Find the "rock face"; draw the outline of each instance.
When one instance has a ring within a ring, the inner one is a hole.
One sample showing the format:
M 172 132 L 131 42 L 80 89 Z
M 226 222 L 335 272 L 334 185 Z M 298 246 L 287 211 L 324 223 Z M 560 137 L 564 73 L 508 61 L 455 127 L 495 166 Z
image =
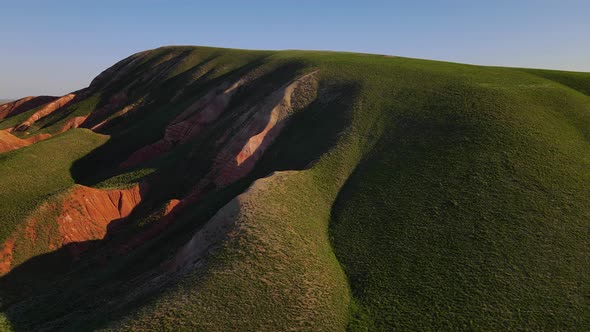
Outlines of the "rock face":
M 225 111 L 232 97 L 237 90 L 244 82 L 244 80 L 239 80 L 229 86 L 225 84 L 209 93 L 190 106 L 167 126 L 164 137 L 155 143 L 144 147 L 135 152 L 125 161 L 121 165 L 122 168 L 131 167 L 151 159 L 169 150 L 176 145 L 184 142 L 201 132 L 203 128 L 217 120 L 221 114 Z
M 6 130 L 0 130 L 0 153 L 6 152 L 24 147 L 45 139 L 46 139 L 52 136 L 49 134 L 40 134 L 30 137 L 23 139 L 15 136 Z
M 156 236 L 172 222 L 188 206 L 195 203 L 211 190 L 222 188 L 234 182 L 247 175 L 253 168 L 264 152 L 276 138 L 288 120 L 293 109 L 293 101 L 296 97 L 298 107 L 305 107 L 315 99 L 317 88 L 313 72 L 294 80 L 280 88 L 269 96 L 261 103 L 249 109 L 228 131 L 221 141 L 217 143 L 218 153 L 209 171 L 197 184 L 186 197 L 180 200 L 174 200 L 168 203 L 165 215 L 148 229 L 129 240 L 120 252 L 127 252 Z M 199 119 L 200 123 L 211 121 L 223 110 L 220 105 L 212 106 L 211 105 L 188 119 Z M 175 135 L 175 131 L 167 131 L 168 139 L 182 137 L 191 137 L 180 133 Z M 166 146 L 166 137 L 152 146 Z M 138 159 L 134 159 L 137 163 L 140 157 L 139 150 L 136 154 Z M 127 165 L 133 165 L 128 159 Z M 189 114 L 188 110 L 182 114 Z M 181 121 L 176 124 L 185 122 Z
M 292 100 L 297 89 L 304 85 L 314 85 L 313 77 L 315 72 L 306 75 L 295 80 L 274 93 L 256 112 L 249 122 L 244 126 L 240 130 L 232 142 L 228 143 L 228 150 L 233 151 L 235 156 L 233 162 L 225 163 L 215 180 L 215 184 L 219 186 L 224 186 L 248 174 L 265 151 L 276 138 L 289 118 L 293 109 Z M 307 106 L 315 97 L 315 89 L 312 95 L 301 96 L 299 101 L 301 107 Z M 225 151 L 220 152 L 220 160 L 226 156 Z M 247 138 L 246 142 L 242 143 L 242 138 Z M 238 154 L 234 152 L 239 149 Z
M 316 96 L 317 84 L 313 72 L 293 80 L 268 95 L 254 106 L 243 106 L 229 128 L 214 144 L 216 155 L 209 170 L 185 197 L 168 201 L 159 220 L 124 244 L 120 251 L 127 252 L 156 236 L 182 212 L 185 207 L 197 201 L 207 192 L 224 187 L 247 175 L 265 151 L 280 133 L 295 107 L 306 107 Z M 14 261 L 13 252 L 26 253 L 39 252 L 40 248 L 47 251 L 56 250 L 65 246 L 75 260 L 90 246 L 90 241 L 103 239 L 109 229 L 124 221 L 141 201 L 146 192 L 147 183 L 127 189 L 103 190 L 77 185 L 57 201 L 43 204 L 34 215 L 1 246 L 0 273 L 7 273 L 13 264 L 23 262 L 23 253 Z M 243 78 L 223 83 L 189 106 L 166 127 L 164 137 L 155 143 L 144 147 L 129 156 L 121 167 L 131 167 L 155 157 L 196 136 L 209 126 L 215 125 L 223 116 L 237 90 L 253 78 Z M 90 115 L 70 118 L 57 132 L 62 132 L 78 127 L 95 126 L 105 121 L 105 117 L 124 104 L 128 100 L 124 91 L 112 97 L 105 107 L 93 111 Z M 76 94 L 72 93 L 48 103 L 12 130 L 22 131 L 27 129 L 36 121 L 66 106 L 76 98 Z M 0 153 L 28 145 L 52 135 L 42 134 L 24 139 L 18 138 L 8 131 L 0 131 Z M 38 237 L 40 224 L 46 225 L 48 221 L 54 225 L 57 231 L 51 236 Z M 212 241 L 223 235 L 221 230 L 207 241 Z
M 69 94 L 61 97 L 47 104 L 33 114 L 23 122 L 14 128 L 15 131 L 23 131 L 27 130 L 30 126 L 38 120 L 58 110 L 67 105 L 77 96 L 74 92 Z
M 247 175 L 253 168 L 255 164 L 281 131 L 291 115 L 293 108 L 292 102 L 297 91 L 306 90 L 311 86 L 315 86 L 314 72 L 301 77 L 285 85 L 266 98 L 263 102 L 253 107 L 240 118 L 229 130 L 223 141 L 219 142 L 218 153 L 209 172 L 194 189 L 193 194 L 200 196 L 202 191 L 212 183 L 218 188 L 223 187 Z M 315 89 L 309 89 L 314 92 L 298 96 L 298 107 L 306 107 L 315 97 Z
M 17 115 L 45 104 L 53 101 L 57 99 L 57 97 L 49 96 L 39 96 L 37 97 L 33 96 L 29 96 L 15 101 L 0 105 L 0 120 Z
M 74 117 L 70 119 L 59 129 L 57 133 L 61 133 L 71 129 L 77 128 L 81 126 L 87 118 L 89 116 L 77 116 L 79 117 Z
M 10 271 L 11 264 L 13 259 L 13 252 L 15 241 L 11 238 L 9 238 L 1 245 L 0 250 L 0 276 Z
M 147 190 L 146 185 L 139 185 L 126 189 L 103 190 L 77 185 L 70 191 L 56 202 L 46 203 L 40 206 L 35 214 L 27 220 L 24 227 L 15 231 L 0 247 L 0 275 L 7 273 L 12 268 L 13 258 L 13 251 L 16 247 L 22 253 L 31 253 L 40 248 L 51 251 L 67 246 L 69 252 L 74 260 L 89 247 L 87 241 L 103 239 L 107 233 L 108 226 L 112 223 L 123 221 L 141 201 Z M 56 235 L 40 237 L 36 235 L 44 232 L 39 229 L 41 220 L 55 225 Z
M 119 220 L 128 216 L 132 211 L 142 200 L 142 191 L 138 185 L 128 189 L 103 190 L 82 186 L 76 186 L 64 200 L 60 208 L 60 213 L 57 218 L 57 222 L 62 241 L 61 245 L 64 245 L 75 242 L 81 242 L 90 240 L 101 239 L 106 235 L 107 227 L 111 222 Z

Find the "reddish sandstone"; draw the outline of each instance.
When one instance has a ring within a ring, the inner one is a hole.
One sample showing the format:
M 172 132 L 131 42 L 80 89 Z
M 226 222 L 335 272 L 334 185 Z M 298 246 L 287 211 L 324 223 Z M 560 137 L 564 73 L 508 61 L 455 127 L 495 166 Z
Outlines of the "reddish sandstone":
M 82 116 L 74 117 L 68 120 L 57 132 L 57 133 L 61 133 L 71 129 L 78 128 L 85 121 L 88 116 L 86 115 L 87 116 Z
M 17 115 L 53 101 L 58 97 L 46 96 L 40 96 L 36 97 L 34 96 L 30 96 L 18 100 L 0 105 L 0 120 Z
M 22 139 L 15 136 L 6 130 L 0 130 L 0 153 L 9 151 L 21 148 L 51 137 L 51 134 L 39 134 L 28 138 Z
M 164 137 L 155 143 L 144 147 L 136 151 L 125 161 L 121 165 L 122 168 L 130 167 L 154 158 L 159 155 L 169 150 L 176 145 L 185 142 L 199 133 L 209 124 L 215 121 L 225 111 L 238 87 L 244 83 L 241 80 L 228 87 L 227 84 L 209 93 L 186 109 L 167 126 Z
M 15 243 L 14 239 L 10 238 L 4 242 L 0 248 L 0 275 L 7 273 L 10 269 L 13 257 L 13 251 Z
M 78 258 L 80 254 L 89 248 L 89 241 L 103 239 L 107 233 L 107 229 L 110 223 L 124 220 L 142 200 L 142 196 L 145 192 L 145 186 L 137 185 L 131 188 L 123 189 L 102 190 L 83 186 L 76 186 L 56 203 L 44 204 L 38 209 L 46 217 L 51 216 L 57 225 L 58 233 L 51 238 L 42 238 L 38 236 L 39 232 L 35 217 L 31 217 L 26 222 L 25 226 L 14 232 L 0 247 L 0 275 L 9 272 L 13 262 L 13 251 L 16 246 L 20 252 L 34 252 L 36 248 L 43 247 L 53 251 L 68 245 L 69 252 L 74 259 Z
M 156 236 L 172 222 L 188 206 L 197 202 L 212 188 L 222 188 L 248 174 L 265 151 L 275 139 L 282 129 L 292 110 L 291 98 L 298 87 L 302 84 L 312 83 L 312 78 L 315 73 L 311 73 L 289 83 L 268 97 L 265 102 L 250 109 L 238 123 L 241 127 L 229 129 L 236 132 L 231 135 L 226 135 L 227 141 L 220 142 L 221 148 L 210 170 L 192 190 L 188 196 L 179 201 L 175 201 L 171 209 L 166 208 L 167 214 L 145 231 L 131 239 L 120 251 L 126 252 L 138 246 Z M 311 102 L 311 98 L 301 101 L 305 104 Z
M 27 130 L 30 126 L 38 120 L 60 109 L 70 103 L 76 96 L 76 94 L 72 93 L 61 97 L 47 104 L 33 114 L 22 123 L 16 126 L 13 130 L 19 131 L 23 131 Z
M 141 199 L 140 187 L 136 186 L 127 189 L 103 190 L 82 186 L 77 186 L 63 201 L 57 221 L 59 231 L 62 241 L 62 246 L 69 243 L 100 239 L 104 238 L 106 234 L 108 224 L 116 220 L 127 217 L 136 206 L 140 203 Z

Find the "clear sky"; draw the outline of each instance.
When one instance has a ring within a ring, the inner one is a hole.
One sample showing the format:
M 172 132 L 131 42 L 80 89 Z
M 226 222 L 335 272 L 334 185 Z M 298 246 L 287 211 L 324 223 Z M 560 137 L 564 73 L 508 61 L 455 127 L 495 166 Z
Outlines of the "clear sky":
M 201 45 L 256 49 L 320 49 L 354 51 L 479 64 L 590 71 L 590 0 L 434 0 L 378 1 L 364 0 L 230 1 L 103 0 L 99 1 L 41 0 L 0 0 L 0 98 L 15 98 L 27 95 L 51 94 L 58 95 L 87 86 L 93 77 L 119 60 L 135 52 L 165 45 Z

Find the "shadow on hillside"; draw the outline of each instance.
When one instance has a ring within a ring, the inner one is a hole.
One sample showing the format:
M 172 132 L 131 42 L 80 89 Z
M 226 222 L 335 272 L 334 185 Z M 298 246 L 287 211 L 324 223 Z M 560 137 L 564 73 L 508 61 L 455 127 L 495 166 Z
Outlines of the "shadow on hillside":
M 28 331 L 38 329 L 87 330 L 106 326 L 111 321 L 118 320 L 157 298 L 166 290 L 166 286 L 140 291 L 149 280 L 148 275 L 162 273 L 163 264 L 205 223 L 225 204 L 248 188 L 254 181 L 276 171 L 308 169 L 325 153 L 334 147 L 343 131 L 351 125 L 351 107 L 358 88 L 353 85 L 326 86 L 320 82 L 320 90 L 323 95 L 304 109 L 296 113 L 275 141 L 262 156 L 250 174 L 228 186 L 211 192 L 176 216 L 176 220 L 154 237 L 126 255 L 119 255 L 112 247 L 121 240 L 120 227 L 109 227 L 109 232 L 104 240 L 73 243 L 53 252 L 31 258 L 0 279 L 1 308 L 15 331 Z M 91 248 L 75 262 L 71 258 L 70 253 L 77 245 Z M 150 204 L 136 209 L 130 218 L 134 218 L 153 207 L 154 201 L 146 200 Z M 115 221 L 124 226 L 128 221 Z M 76 165 L 81 168 L 87 160 Z M 132 298 L 137 292 L 141 293 L 139 297 Z
M 39 96 L 32 99 L 22 103 L 13 109 L 8 114 L 8 110 L 4 111 L 5 112 L 0 112 L 0 122 L 6 119 L 10 119 L 10 118 L 43 105 L 53 101 L 59 97 L 49 96 Z M 17 100 L 11 102 L 17 102 Z
M 73 164 L 70 171 L 76 182 L 85 185 L 92 185 L 112 176 L 118 172 L 118 165 L 122 162 L 132 153 L 141 147 L 153 143 L 162 138 L 167 124 L 171 121 L 189 105 L 202 96 L 210 89 L 215 87 L 227 80 L 236 79 L 264 63 L 266 57 L 262 57 L 257 60 L 235 69 L 219 77 L 207 81 L 210 74 L 206 73 L 197 80 L 186 87 L 184 93 L 187 97 L 175 102 L 170 102 L 171 93 L 179 82 L 177 80 L 188 79 L 182 75 L 168 80 L 172 86 L 164 87 L 165 92 L 158 96 L 153 96 L 153 101 L 138 109 L 123 116 L 107 129 L 107 133 L 111 135 L 108 141 L 104 144 Z M 213 61 L 213 56 L 197 66 L 204 66 L 206 62 Z

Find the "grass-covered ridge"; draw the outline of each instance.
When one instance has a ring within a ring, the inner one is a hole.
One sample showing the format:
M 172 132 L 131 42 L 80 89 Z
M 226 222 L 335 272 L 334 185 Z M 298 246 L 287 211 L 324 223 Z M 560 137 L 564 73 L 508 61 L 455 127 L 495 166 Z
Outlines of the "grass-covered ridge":
M 127 114 L 109 114 L 115 121 L 105 131 L 112 135 L 107 143 L 96 149 L 106 138 L 79 129 L 0 157 L 0 169 L 23 168 L 23 174 L 38 174 L 62 154 L 43 153 L 43 168 L 26 151 L 54 151 L 56 142 L 77 152 L 57 163 L 87 184 L 103 187 L 128 186 L 145 177 L 158 177 L 156 203 L 181 196 L 207 169 L 216 141 L 237 117 L 241 104 L 254 104 L 277 85 L 298 76 L 316 70 L 320 88 L 318 101 L 297 112 L 248 177 L 203 199 L 145 249 L 127 257 L 112 258 L 108 267 L 72 275 L 93 278 L 86 286 L 71 286 L 70 294 L 51 295 L 54 303 L 68 303 L 80 293 L 91 294 L 87 300 L 41 310 L 43 305 L 8 310 L 6 316 L 16 330 L 42 326 L 50 316 L 53 326 L 76 330 L 100 327 L 116 330 L 262 330 L 554 330 L 589 330 L 590 284 L 590 189 L 590 74 L 513 68 L 486 67 L 365 54 L 304 51 L 263 52 L 192 47 L 171 47 L 140 53 L 117 64 L 111 73 L 93 83 L 95 100 L 82 100 L 80 109 L 98 108 L 124 88 L 132 102 L 142 99 L 143 106 Z M 116 167 L 131 151 L 161 138 L 167 123 L 210 89 L 256 71 L 268 74 L 237 95 L 226 117 L 199 136 L 138 167 L 121 170 Z M 156 273 L 212 215 L 253 183 L 251 189 L 241 196 L 236 232 L 200 264 L 151 293 L 125 304 L 143 279 L 123 279 L 130 270 Z M 8 203 L 30 192 L 34 198 L 74 183 L 69 174 L 61 172 L 61 177 L 37 180 L 46 187 L 30 184 L 3 197 Z M 16 185 L 13 180 L 0 174 L 0 184 Z M 71 135 L 87 136 L 93 144 L 87 144 Z M 116 310 L 103 303 L 123 303 Z M 0 206 L 9 214 L 13 203 Z M 90 170 L 87 178 L 79 175 L 82 169 Z M 80 305 L 77 315 L 66 315 Z M 93 151 L 72 166 L 71 162 Z
M 586 133 L 589 127 L 590 99 L 582 92 L 587 74 L 573 74 L 572 83 L 565 86 L 569 73 L 540 72 L 532 75 L 526 70 L 483 67 L 380 56 L 297 51 L 276 53 L 275 57 L 296 59 L 321 70 L 322 80 L 334 82 L 351 82 L 360 87 L 352 117 L 357 121 L 346 132 L 350 141 L 358 141 L 358 166 L 349 163 L 349 171 L 355 170 L 333 206 L 331 231 L 335 251 L 348 276 L 354 300 L 350 329 L 465 329 L 578 328 L 589 325 L 584 314 L 589 299 L 579 295 L 588 292 L 590 281 L 582 271 L 588 271 L 589 241 L 579 236 L 589 228 L 590 193 L 585 185 L 589 179 L 590 148 Z M 288 201 L 281 195 L 260 206 L 260 218 Z M 340 164 L 347 159 L 326 157 L 325 161 L 313 166 L 315 170 Z M 339 172 L 330 172 L 313 185 L 320 187 Z M 166 296 L 162 302 L 174 307 L 174 297 Z M 161 305 L 155 305 L 139 322 L 143 322 Z M 369 119 L 379 119 L 371 126 L 358 126 Z M 282 209 L 276 216 L 285 218 L 288 212 Z M 208 288 L 223 287 L 221 281 Z M 343 142 L 335 148 L 344 150 Z

